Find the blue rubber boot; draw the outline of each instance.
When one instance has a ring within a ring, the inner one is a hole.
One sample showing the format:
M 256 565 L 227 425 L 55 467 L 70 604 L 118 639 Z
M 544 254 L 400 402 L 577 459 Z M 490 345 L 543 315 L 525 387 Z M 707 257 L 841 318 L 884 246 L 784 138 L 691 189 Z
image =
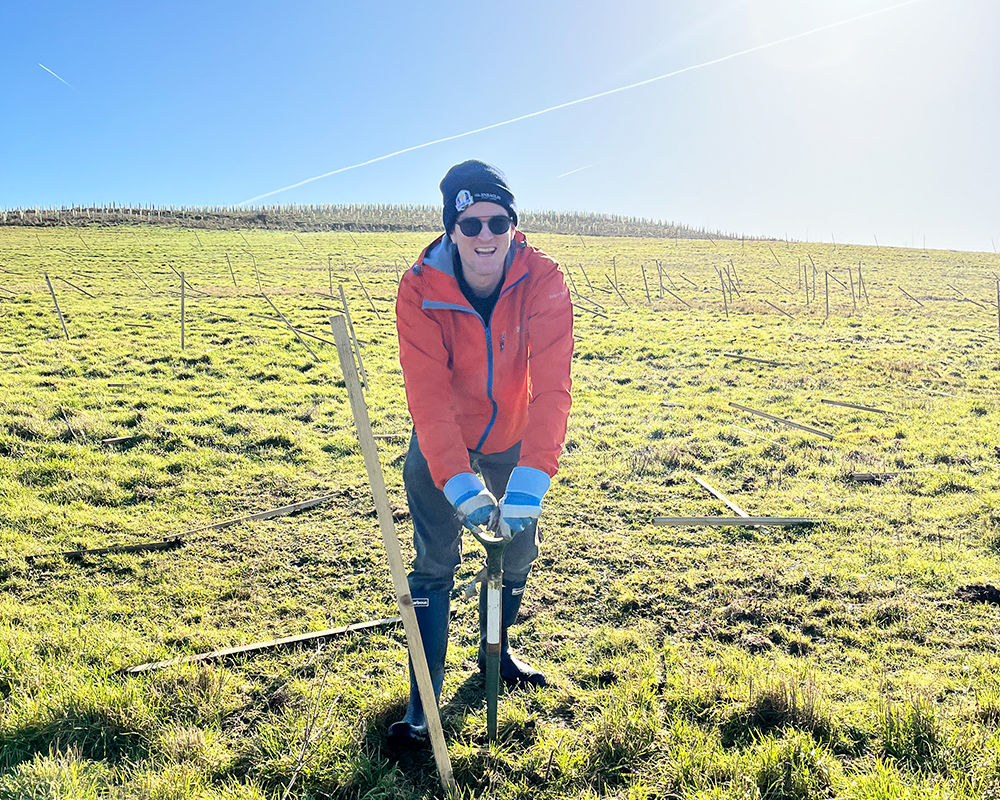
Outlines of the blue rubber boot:
M 501 638 L 500 677 L 507 685 L 543 687 L 547 685 L 547 681 L 543 673 L 523 662 L 515 656 L 509 645 L 508 638 L 508 628 L 515 622 L 525 587 L 524 583 L 509 584 L 504 581 L 501 597 Z M 485 673 L 486 646 L 485 641 L 486 619 L 486 585 L 484 581 L 480 594 L 480 625 L 481 635 L 478 659 L 479 670 Z
M 436 698 L 439 700 L 443 684 L 445 661 L 447 651 L 450 608 L 450 592 L 446 590 L 425 590 L 411 587 L 411 593 L 424 649 Z M 388 735 L 390 744 L 397 747 L 420 746 L 427 742 L 427 724 L 411 661 L 409 667 L 410 685 L 410 695 L 408 707 L 402 720 L 390 726 Z

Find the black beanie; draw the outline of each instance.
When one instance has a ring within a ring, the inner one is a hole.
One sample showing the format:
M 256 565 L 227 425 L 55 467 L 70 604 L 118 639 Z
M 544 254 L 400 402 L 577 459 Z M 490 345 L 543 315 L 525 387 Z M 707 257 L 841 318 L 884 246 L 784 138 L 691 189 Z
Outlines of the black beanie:
M 478 160 L 469 160 L 451 167 L 440 183 L 443 200 L 443 221 L 446 232 L 451 233 L 455 225 L 459 213 L 475 202 L 483 201 L 495 203 L 505 207 L 516 227 L 518 220 L 515 201 L 502 172 L 495 167 Z

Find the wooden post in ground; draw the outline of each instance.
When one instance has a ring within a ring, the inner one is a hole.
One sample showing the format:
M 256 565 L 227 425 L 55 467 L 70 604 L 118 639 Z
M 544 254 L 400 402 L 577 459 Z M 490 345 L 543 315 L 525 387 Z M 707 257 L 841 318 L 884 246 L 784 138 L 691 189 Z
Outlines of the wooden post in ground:
M 661 262 L 658 258 L 656 261 L 658 278 L 659 294 L 659 299 L 662 299 L 664 290 L 662 279 L 662 271 Z
M 453 793 L 456 787 L 439 716 L 437 703 L 407 580 L 398 537 L 395 529 L 376 444 L 373 436 L 367 409 L 354 363 L 346 319 L 338 316 L 331 319 L 333 333 L 375 504 L 381 534 L 388 558 L 397 601 L 400 611 L 419 693 L 425 714 L 434 757 L 442 785 L 447 793 Z
M 613 256 L 612 259 L 613 272 L 614 278 L 613 287 L 617 290 L 618 286 L 617 273 L 616 261 L 616 257 Z
M 344 314 L 350 333 L 351 338 L 354 343 L 354 348 L 356 353 L 361 379 L 363 389 L 367 390 L 368 386 L 366 373 L 364 368 L 359 344 L 355 332 L 349 311 L 345 293 L 341 283 L 338 286 L 344 310 Z
M 329 289 L 329 294 L 332 299 L 333 295 L 332 268 L 332 255 L 328 255 L 328 267 Z
M 726 288 L 722 273 L 717 267 L 717 272 L 720 279 L 720 283 L 724 305 L 725 316 L 727 320 L 729 318 L 728 307 L 728 302 L 726 296 Z
M 582 273 L 588 286 L 589 290 L 593 293 L 594 289 L 584 268 L 581 263 L 580 268 Z
M 859 260 L 858 272 L 859 292 L 859 297 L 862 290 L 866 299 L 866 304 L 870 305 L 870 301 L 867 292 L 866 284 L 863 277 L 861 267 L 863 266 Z
M 47 273 L 44 273 L 47 284 L 56 309 L 57 315 L 62 327 L 66 339 L 69 340 L 69 336 L 64 319 L 58 304 L 51 282 Z
M 849 268 L 849 275 L 851 283 L 850 287 L 852 298 L 853 309 L 856 314 L 857 311 L 857 304 L 855 296 L 855 289 L 853 276 L 853 272 Z
M 378 319 L 381 319 L 381 315 L 380 315 L 371 298 L 365 286 L 358 273 L 356 268 L 354 268 L 353 271 L 373 311 Z
M 829 315 L 829 289 L 828 285 L 829 281 L 829 272 L 825 270 L 824 272 L 825 278 L 825 292 L 826 310 L 826 314 L 825 319 L 828 319 Z
M 231 263 L 230 259 L 226 251 L 225 255 L 231 276 L 234 286 L 234 288 L 238 288 L 237 285 L 234 272 Z
M 649 290 L 648 285 L 646 274 L 643 261 L 639 263 L 641 268 L 643 278 L 645 291 L 647 298 L 647 303 L 651 305 L 651 298 Z
M 183 271 L 180 274 L 180 346 L 183 351 L 185 348 L 185 298 L 186 300 L 185 287 L 186 284 Z

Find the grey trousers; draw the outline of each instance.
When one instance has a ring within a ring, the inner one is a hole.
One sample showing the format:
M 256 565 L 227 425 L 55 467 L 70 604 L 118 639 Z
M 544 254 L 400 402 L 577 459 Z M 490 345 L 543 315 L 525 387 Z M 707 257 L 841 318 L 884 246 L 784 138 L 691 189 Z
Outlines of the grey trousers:
M 463 527 L 459 522 L 454 509 L 434 483 L 414 430 L 403 468 L 404 484 L 414 529 L 415 558 L 409 580 L 411 591 L 445 589 L 452 590 L 456 570 L 461 562 Z M 499 500 L 504 493 L 511 472 L 518 462 L 521 447 L 519 443 L 504 452 L 487 454 L 469 450 L 472 469 L 481 475 L 487 488 Z M 536 522 L 516 535 L 504 554 L 504 584 L 523 584 L 538 553 L 539 533 Z

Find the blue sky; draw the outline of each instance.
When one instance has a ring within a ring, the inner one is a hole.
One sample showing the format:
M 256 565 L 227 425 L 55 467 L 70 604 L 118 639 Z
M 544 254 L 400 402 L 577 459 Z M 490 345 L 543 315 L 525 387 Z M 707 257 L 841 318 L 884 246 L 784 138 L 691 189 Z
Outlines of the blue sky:
M 0 25 L 4 157 L 0 166 L 0 207 L 92 204 L 229 205 L 268 194 L 257 203 L 439 203 L 438 181 L 451 164 L 472 157 L 494 162 L 506 172 L 521 208 L 610 212 L 664 219 L 737 233 L 826 241 L 892 244 L 988 251 L 1000 246 L 1000 5 L 993 0 L 640 0 L 464 4 L 381 2 L 180 2 L 140 4 L 109 1 L 98 3 L 6 3 Z M 605 92 L 610 94 L 449 141 L 418 146 Z M 282 187 L 409 148 L 417 149 L 282 191 Z M 675 72 L 679 74 L 627 89 L 622 88 Z

